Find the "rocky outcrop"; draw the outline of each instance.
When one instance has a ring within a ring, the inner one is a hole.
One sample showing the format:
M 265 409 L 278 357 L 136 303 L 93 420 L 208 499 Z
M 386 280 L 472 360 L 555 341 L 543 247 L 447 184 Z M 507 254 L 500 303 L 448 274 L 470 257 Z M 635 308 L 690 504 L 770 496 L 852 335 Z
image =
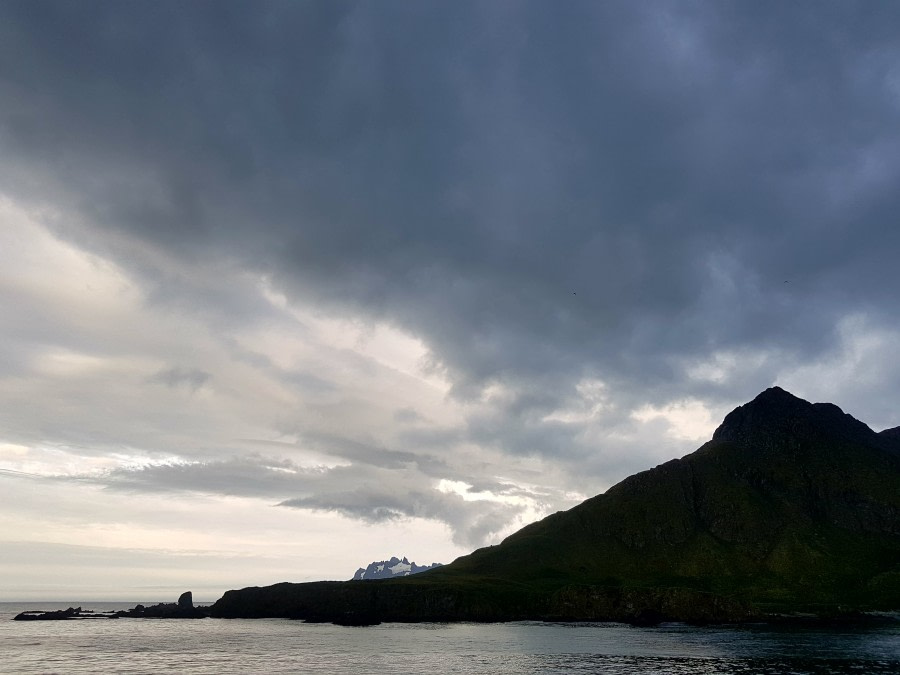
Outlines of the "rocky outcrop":
M 108 619 L 131 618 L 150 618 L 183 619 L 205 618 L 210 616 L 210 606 L 193 607 L 192 594 L 189 590 L 180 596 L 177 603 L 162 603 L 150 606 L 139 604 L 129 610 L 107 611 L 100 611 L 84 610 L 80 607 L 49 611 L 41 610 L 35 610 L 23 612 L 14 617 L 14 620 L 23 621 L 56 620 Z
M 106 618 L 116 618 L 113 612 L 100 612 L 96 613 L 90 610 L 84 610 L 80 607 L 70 607 L 64 610 L 32 610 L 23 612 L 15 616 L 13 620 L 22 621 L 87 619 Z
M 160 618 L 185 619 L 204 618 L 210 616 L 210 607 L 194 607 L 189 593 L 181 596 L 177 603 L 162 603 L 150 606 L 139 605 L 129 610 L 117 612 L 119 618 Z

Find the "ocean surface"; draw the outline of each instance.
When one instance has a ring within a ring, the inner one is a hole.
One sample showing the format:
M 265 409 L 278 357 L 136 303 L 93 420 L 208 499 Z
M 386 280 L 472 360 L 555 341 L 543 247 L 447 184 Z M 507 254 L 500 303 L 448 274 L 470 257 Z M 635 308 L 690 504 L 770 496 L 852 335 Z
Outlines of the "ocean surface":
M 642 629 L 620 624 L 580 624 L 521 622 L 501 624 L 392 624 L 355 628 L 281 620 L 165 620 L 143 619 L 13 622 L 12 616 L 26 609 L 62 609 L 73 603 L 36 603 L 0 603 L 0 672 L 5 673 L 285 673 L 372 674 L 445 673 L 471 674 L 592 673 L 689 675 L 700 674 L 825 674 L 900 673 L 900 624 L 861 628 L 695 627 L 675 623 Z M 103 610 L 131 608 L 138 603 L 78 603 L 85 609 Z

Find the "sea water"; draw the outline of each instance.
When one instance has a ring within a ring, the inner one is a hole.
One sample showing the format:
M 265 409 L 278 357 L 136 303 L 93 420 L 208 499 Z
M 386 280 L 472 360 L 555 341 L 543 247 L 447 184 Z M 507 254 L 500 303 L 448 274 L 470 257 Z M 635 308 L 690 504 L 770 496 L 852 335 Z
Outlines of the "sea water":
M 336 674 L 451 673 L 470 674 L 589 673 L 695 675 L 742 673 L 836 675 L 870 673 L 900 673 L 900 624 L 835 628 L 785 628 L 760 625 L 707 627 L 667 624 L 649 628 L 610 623 L 583 624 L 524 622 L 488 624 L 386 624 L 368 627 L 347 627 L 282 620 L 176 620 L 138 619 L 13 622 L 11 617 L 25 609 L 61 609 L 73 603 L 0 604 L 0 672 L 5 673 L 321 673 Z M 125 609 L 137 603 L 78 603 L 85 609 Z

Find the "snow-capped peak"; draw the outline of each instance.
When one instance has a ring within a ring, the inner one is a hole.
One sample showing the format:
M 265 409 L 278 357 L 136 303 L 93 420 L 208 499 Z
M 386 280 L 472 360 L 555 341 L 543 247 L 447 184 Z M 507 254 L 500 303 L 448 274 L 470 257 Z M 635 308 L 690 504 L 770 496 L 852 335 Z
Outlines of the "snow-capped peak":
M 365 580 L 391 578 L 398 576 L 408 576 L 412 574 L 416 574 L 440 566 L 440 563 L 436 563 L 426 566 L 420 566 L 410 561 L 404 556 L 401 560 L 394 556 L 388 560 L 377 561 L 370 564 L 365 568 L 359 568 L 353 576 L 353 580 Z

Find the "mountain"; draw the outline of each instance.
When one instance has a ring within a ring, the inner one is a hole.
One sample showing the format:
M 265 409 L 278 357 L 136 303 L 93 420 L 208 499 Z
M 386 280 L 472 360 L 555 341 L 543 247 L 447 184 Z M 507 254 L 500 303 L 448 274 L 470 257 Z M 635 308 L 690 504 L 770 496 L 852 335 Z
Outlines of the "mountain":
M 376 561 L 371 563 L 365 568 L 359 568 L 354 575 L 352 580 L 356 581 L 361 580 L 368 580 L 392 578 L 402 576 L 407 576 L 420 573 L 441 566 L 441 563 L 434 563 L 429 566 L 421 566 L 413 562 L 411 563 L 405 556 L 401 559 L 393 557 L 389 560 Z
M 547 619 L 653 621 L 665 619 L 696 621 L 738 621 L 801 611 L 827 617 L 860 611 L 900 609 L 900 428 L 877 433 L 830 403 L 811 404 L 775 386 L 729 413 L 710 441 L 691 454 L 637 474 L 573 508 L 527 526 L 495 546 L 480 549 L 445 566 L 415 576 L 372 583 L 318 582 L 229 591 L 212 607 L 214 616 L 279 616 L 353 623 L 382 621 Z

